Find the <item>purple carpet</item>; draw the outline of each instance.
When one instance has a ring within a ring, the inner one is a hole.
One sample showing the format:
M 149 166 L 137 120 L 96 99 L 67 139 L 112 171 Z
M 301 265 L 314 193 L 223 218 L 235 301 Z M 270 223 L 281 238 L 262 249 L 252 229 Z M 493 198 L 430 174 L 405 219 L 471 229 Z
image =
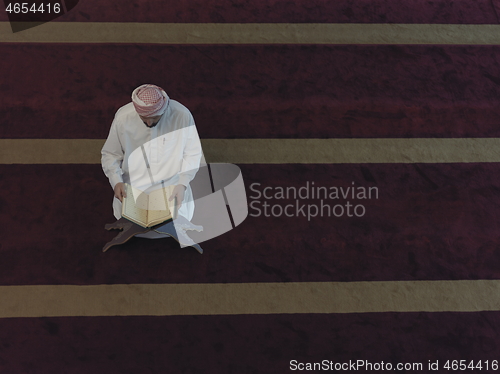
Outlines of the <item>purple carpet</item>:
M 130 100 L 130 92 L 143 82 L 154 82 L 164 87 L 171 97 L 186 105 L 192 111 L 202 138 L 301 138 L 500 137 L 500 108 L 496 100 L 500 95 L 499 46 L 230 46 L 76 45 L 32 44 L 27 45 L 1 44 L 0 53 L 10 57 L 0 61 L 0 69 L 5 73 L 0 89 L 3 100 L 0 113 L 4 126 L 0 126 L 0 138 L 106 138 L 115 111 Z M 136 69 L 146 65 L 148 69 Z
M 231 373 L 281 374 L 291 372 L 290 363 L 293 359 L 299 363 L 329 361 L 340 363 L 361 360 L 374 364 L 384 362 L 395 366 L 399 363 L 422 363 L 423 370 L 398 371 L 405 373 L 454 372 L 444 369 L 447 360 L 483 361 L 482 373 L 494 373 L 498 371 L 485 370 L 485 361 L 497 360 L 500 347 L 500 312 L 477 313 L 400 313 L 308 315 L 200 316 L 148 317 L 48 318 L 12 319 L 0 320 L 0 339 L 2 343 L 0 357 L 0 372 L 6 373 L 41 374 L 68 373 L 77 374 L 100 373 L 204 373 L 208 374 Z M 439 361 L 439 371 L 428 371 L 428 363 Z
M 201 257 L 191 248 L 181 250 L 172 239 L 152 240 L 134 238 L 128 243 L 101 254 L 101 248 L 116 234 L 104 230 L 104 224 L 114 222 L 111 206 L 112 191 L 99 165 L 0 165 L 0 189 L 6 192 L 0 200 L 0 220 L 8 226 L 1 243 L 0 285 L 42 284 L 191 283 L 322 281 L 345 281 L 499 279 L 500 275 L 500 231 L 497 223 L 500 217 L 500 165 L 484 164 L 262 165 L 240 165 L 247 188 L 250 216 L 237 228 L 222 236 L 203 243 L 206 254 Z M 352 187 L 378 187 L 379 198 L 365 199 L 330 199 L 323 202 L 330 206 L 329 218 L 324 207 L 322 216 L 307 218 L 307 205 L 322 206 L 319 199 L 268 199 L 256 197 L 267 187 L 303 187 L 314 181 L 316 187 Z M 364 205 L 365 215 L 348 217 L 347 201 L 354 205 Z M 344 215 L 336 218 L 332 210 L 335 205 L 344 205 Z M 288 204 L 294 205 L 287 211 L 300 217 L 294 218 L 286 217 L 281 211 Z M 264 203 L 270 204 L 265 218 Z
M 498 20 L 499 0 L 451 0 L 399 2 L 394 0 L 340 0 L 336 1 L 306 0 L 249 1 L 241 0 L 190 0 L 186 1 L 138 0 L 117 3 L 110 0 L 80 0 L 73 11 L 55 20 L 69 22 L 108 22 L 209 23 L 408 23 L 434 23 L 497 24 Z M 7 21 L 6 13 L 0 12 L 0 21 Z

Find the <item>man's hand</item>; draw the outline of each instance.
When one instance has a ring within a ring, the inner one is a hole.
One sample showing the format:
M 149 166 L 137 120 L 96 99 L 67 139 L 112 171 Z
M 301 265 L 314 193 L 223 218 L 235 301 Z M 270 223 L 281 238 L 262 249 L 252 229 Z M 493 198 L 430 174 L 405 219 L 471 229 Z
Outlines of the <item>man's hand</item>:
M 175 198 L 176 198 L 177 206 L 180 206 L 183 200 L 184 200 L 184 196 L 186 188 L 186 186 L 182 185 L 176 185 L 173 190 L 172 193 L 172 194 L 169 199 L 169 201 L 171 201 Z
M 118 183 L 115 185 L 114 192 L 114 196 L 120 200 L 121 202 L 123 201 L 123 197 L 127 197 L 126 195 L 125 184 L 123 183 Z

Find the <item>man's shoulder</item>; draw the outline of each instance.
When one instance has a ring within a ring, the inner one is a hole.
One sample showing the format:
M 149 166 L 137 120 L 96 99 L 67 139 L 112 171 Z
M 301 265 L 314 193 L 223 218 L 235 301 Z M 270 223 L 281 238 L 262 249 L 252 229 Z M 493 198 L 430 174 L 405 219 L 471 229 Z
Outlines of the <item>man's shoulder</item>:
M 132 102 L 129 103 L 123 106 L 118 109 L 115 115 L 115 118 L 120 118 L 129 116 L 135 114 L 135 108 Z
M 170 99 L 170 101 L 169 105 L 172 111 L 177 112 L 181 114 L 187 115 L 191 116 L 191 113 L 188 108 L 179 102 L 175 100 Z
M 169 124 L 170 131 L 177 130 L 182 128 L 186 128 L 194 125 L 194 119 L 190 111 L 182 104 L 174 100 L 170 100 L 168 112 L 167 116 L 167 120 Z
M 115 114 L 114 119 L 112 125 L 113 126 L 121 131 L 127 126 L 127 124 L 135 120 L 136 114 L 135 108 L 132 102 L 119 108 Z

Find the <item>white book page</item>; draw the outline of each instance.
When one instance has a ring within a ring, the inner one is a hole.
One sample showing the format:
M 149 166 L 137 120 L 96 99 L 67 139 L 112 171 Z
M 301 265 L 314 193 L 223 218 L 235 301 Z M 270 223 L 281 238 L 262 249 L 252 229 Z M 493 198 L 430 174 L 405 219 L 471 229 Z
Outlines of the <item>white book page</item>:
M 171 191 L 173 186 L 166 186 L 166 187 L 154 191 L 150 193 L 149 198 L 149 205 L 148 222 L 154 222 L 163 221 L 172 218 L 170 213 L 169 204 L 168 200 L 171 195 Z
M 132 220 L 137 221 L 145 225 L 146 225 L 148 213 L 146 208 L 147 204 L 148 196 L 140 191 L 136 190 L 131 186 L 127 184 L 126 187 L 126 191 L 127 197 L 123 199 L 122 215 Z

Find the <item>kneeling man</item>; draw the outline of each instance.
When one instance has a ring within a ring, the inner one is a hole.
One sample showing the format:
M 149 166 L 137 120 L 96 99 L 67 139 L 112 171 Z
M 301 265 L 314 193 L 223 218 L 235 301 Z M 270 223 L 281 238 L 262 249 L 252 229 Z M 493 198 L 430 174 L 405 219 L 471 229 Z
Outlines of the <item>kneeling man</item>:
M 107 139 L 102 150 L 102 167 L 114 191 L 113 209 L 116 219 L 121 218 L 122 199 L 126 197 L 125 182 L 142 191 L 146 191 L 149 187 L 157 185 L 167 185 L 174 186 L 171 199 L 175 198 L 179 205 L 178 214 L 190 221 L 194 213 L 194 202 L 189 184 L 198 171 L 202 157 L 202 148 L 192 114 L 187 108 L 178 102 L 169 98 L 163 89 L 155 85 L 145 84 L 135 89 L 132 94 L 132 101 L 119 109 L 116 113 Z M 150 238 L 159 238 L 165 235 L 151 231 L 140 236 Z

